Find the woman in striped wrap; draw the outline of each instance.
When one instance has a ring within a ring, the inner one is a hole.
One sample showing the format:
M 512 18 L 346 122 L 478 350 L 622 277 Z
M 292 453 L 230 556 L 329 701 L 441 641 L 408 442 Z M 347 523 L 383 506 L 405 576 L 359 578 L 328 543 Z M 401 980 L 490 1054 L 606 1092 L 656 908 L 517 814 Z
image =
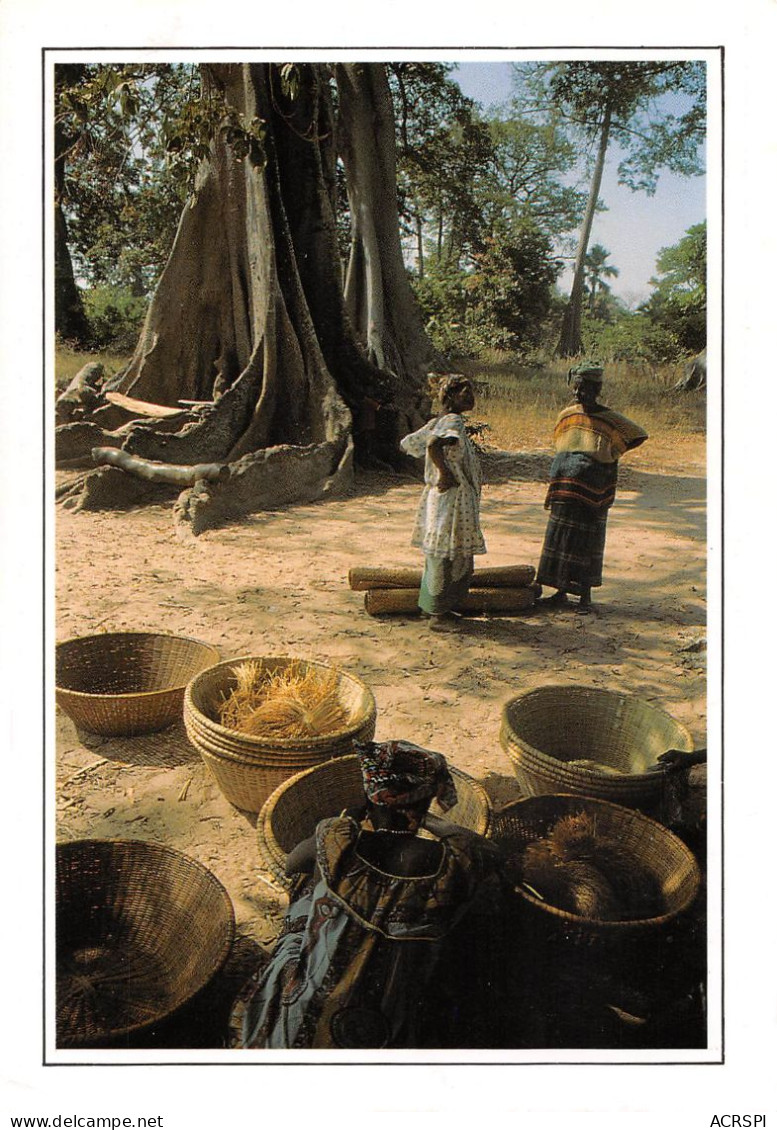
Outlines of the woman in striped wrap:
M 591 589 L 601 586 L 608 511 L 615 498 L 619 457 L 647 440 L 647 434 L 640 426 L 598 403 L 603 377 L 603 367 L 595 361 L 570 368 L 568 379 L 574 390 L 574 403 L 559 414 L 554 430 L 555 456 L 552 463 L 545 507 L 550 513 L 537 575 L 537 582 L 558 590 L 554 595 L 543 599 L 542 604 L 553 607 L 565 604 L 569 593 L 579 596 L 578 611 L 587 612 L 591 606 Z

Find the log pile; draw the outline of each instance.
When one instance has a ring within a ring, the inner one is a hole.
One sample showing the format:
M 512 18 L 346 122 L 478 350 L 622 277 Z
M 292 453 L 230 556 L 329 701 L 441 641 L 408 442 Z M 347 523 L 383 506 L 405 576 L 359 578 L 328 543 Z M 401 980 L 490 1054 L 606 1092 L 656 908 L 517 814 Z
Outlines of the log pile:
M 475 571 L 468 594 L 455 611 L 481 614 L 491 612 L 507 613 L 524 611 L 532 607 L 541 591 L 541 587 L 535 583 L 535 568 L 528 564 L 481 568 Z M 420 568 L 365 567 L 360 565 L 349 570 L 349 585 L 352 590 L 365 592 L 365 609 L 371 615 L 398 614 L 411 614 L 419 611 L 418 604 L 422 573 Z

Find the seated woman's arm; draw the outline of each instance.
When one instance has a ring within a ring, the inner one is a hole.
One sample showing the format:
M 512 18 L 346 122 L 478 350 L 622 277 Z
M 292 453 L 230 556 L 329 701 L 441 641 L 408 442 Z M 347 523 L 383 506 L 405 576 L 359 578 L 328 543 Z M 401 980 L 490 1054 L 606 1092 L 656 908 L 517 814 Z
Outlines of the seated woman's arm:
M 285 865 L 285 874 L 289 877 L 298 873 L 313 873 L 316 859 L 316 839 L 314 835 L 300 843 L 287 855 Z

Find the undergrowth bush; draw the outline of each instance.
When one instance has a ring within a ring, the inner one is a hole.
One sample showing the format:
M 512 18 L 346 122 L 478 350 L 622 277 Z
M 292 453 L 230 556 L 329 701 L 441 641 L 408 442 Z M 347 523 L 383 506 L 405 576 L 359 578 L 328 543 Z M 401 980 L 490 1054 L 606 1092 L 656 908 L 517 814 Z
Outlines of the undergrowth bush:
M 136 343 L 144 320 L 149 298 L 134 296 L 127 288 L 100 286 L 84 292 L 84 306 L 90 328 L 90 346 L 95 349 L 108 349 L 118 352 L 132 352 Z

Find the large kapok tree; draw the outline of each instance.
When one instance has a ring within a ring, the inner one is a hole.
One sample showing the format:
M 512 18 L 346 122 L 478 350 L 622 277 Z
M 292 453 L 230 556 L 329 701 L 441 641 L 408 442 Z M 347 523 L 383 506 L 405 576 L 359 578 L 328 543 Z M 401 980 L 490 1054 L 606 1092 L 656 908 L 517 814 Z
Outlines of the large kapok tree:
M 401 435 L 422 423 L 428 407 L 425 374 L 442 363 L 428 339 L 405 272 L 398 228 L 393 109 L 383 64 L 210 64 L 204 68 L 205 95 L 222 100 L 227 128 L 216 130 L 150 306 L 130 365 L 104 387 L 98 407 L 56 429 L 58 462 L 75 466 L 93 457 L 105 465 L 85 475 L 69 493 L 80 509 L 120 505 L 176 483 L 186 486 L 175 505 L 176 519 L 195 533 L 250 512 L 334 493 L 350 484 L 355 451 L 391 460 Z M 351 223 L 351 253 L 345 274 L 338 250 L 336 218 L 336 161 L 341 158 L 345 170 Z

